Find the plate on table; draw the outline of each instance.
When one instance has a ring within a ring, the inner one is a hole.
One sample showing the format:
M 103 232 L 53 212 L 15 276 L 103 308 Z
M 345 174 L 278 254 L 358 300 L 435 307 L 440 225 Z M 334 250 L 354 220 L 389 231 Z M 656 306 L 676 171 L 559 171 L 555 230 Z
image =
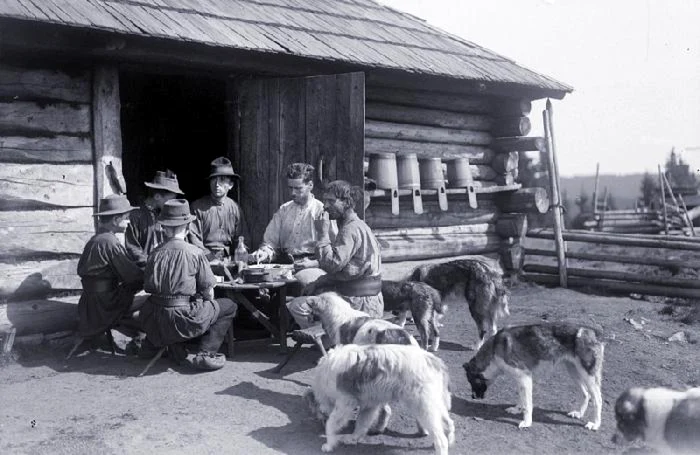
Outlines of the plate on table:
M 244 269 L 251 272 L 244 272 L 244 275 L 252 273 L 253 279 L 257 279 L 260 275 L 263 278 L 257 281 L 271 281 L 284 280 L 286 276 L 292 275 L 295 267 L 291 264 L 257 264 L 249 265 L 247 269 Z M 248 281 L 247 277 L 245 281 Z

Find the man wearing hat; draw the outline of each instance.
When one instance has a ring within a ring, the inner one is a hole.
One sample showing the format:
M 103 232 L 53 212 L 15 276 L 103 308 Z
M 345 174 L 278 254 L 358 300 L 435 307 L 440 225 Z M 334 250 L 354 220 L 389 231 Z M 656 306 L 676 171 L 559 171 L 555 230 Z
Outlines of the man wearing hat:
M 131 213 L 129 226 L 125 234 L 125 242 L 127 250 L 133 259 L 140 267 L 144 268 L 148 256 L 157 246 L 163 242 L 163 234 L 156 226 L 156 219 L 165 202 L 185 193 L 180 190 L 176 174 L 171 171 L 157 171 L 152 182 L 144 182 L 150 194 L 139 209 Z
M 139 319 L 147 336 L 146 340 L 156 347 L 169 346 L 176 361 L 183 362 L 201 370 L 215 370 L 224 366 L 225 356 L 217 353 L 237 311 L 237 305 L 230 299 L 222 298 L 215 300 L 213 290 L 216 280 L 205 256 L 201 249 L 185 241 L 190 223 L 195 220 L 185 199 L 173 199 L 165 203 L 158 218 L 166 240 L 149 255 L 144 274 L 144 289 L 151 294 L 141 309 Z M 195 353 L 188 354 L 182 343 L 188 340 L 194 340 L 196 344 Z
M 98 211 L 94 216 L 98 217 L 98 231 L 87 243 L 78 262 L 77 273 L 81 277 L 83 290 L 78 304 L 79 318 L 79 335 L 84 338 L 91 338 L 104 332 L 128 313 L 130 309 L 134 312 L 134 294 L 142 288 L 143 280 L 142 270 L 132 261 L 124 246 L 118 240 L 115 233 L 124 232 L 129 214 L 136 207 L 131 207 L 126 197 L 121 195 L 112 195 L 100 200 Z
M 242 213 L 239 205 L 227 196 L 234 183 L 234 178 L 240 178 L 234 171 L 230 160 L 224 157 L 220 157 L 211 162 L 211 169 L 209 177 L 210 194 L 195 201 L 192 205 L 192 212 L 197 219 L 192 223 L 190 239 L 191 243 L 201 248 L 209 261 L 220 260 L 231 255 L 232 251 L 231 245 L 237 237 L 242 234 Z

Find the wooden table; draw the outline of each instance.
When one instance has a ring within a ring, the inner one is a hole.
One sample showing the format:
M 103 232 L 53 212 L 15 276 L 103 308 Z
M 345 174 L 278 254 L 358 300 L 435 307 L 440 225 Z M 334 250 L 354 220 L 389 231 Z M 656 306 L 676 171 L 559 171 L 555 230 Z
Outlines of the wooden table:
M 286 307 L 286 302 L 287 286 L 296 281 L 274 281 L 272 282 L 248 283 L 235 283 L 227 282 L 217 283 L 215 289 L 224 293 L 227 297 L 244 306 L 260 324 L 272 334 L 272 336 L 278 339 L 282 352 L 286 352 L 287 348 L 287 332 L 290 324 L 289 313 Z M 268 316 L 261 312 L 242 292 L 266 289 L 277 292 L 279 327 L 275 327 Z M 230 333 L 228 347 L 230 356 L 233 351 L 233 337 Z

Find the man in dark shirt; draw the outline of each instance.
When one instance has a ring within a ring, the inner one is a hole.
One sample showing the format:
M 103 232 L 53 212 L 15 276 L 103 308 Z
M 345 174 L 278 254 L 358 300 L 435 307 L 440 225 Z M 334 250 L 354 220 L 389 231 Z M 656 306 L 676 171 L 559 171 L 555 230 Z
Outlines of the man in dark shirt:
M 159 245 L 164 241 L 162 232 L 156 226 L 157 217 L 165 202 L 183 194 L 179 187 L 177 176 L 170 170 L 163 172 L 158 170 L 152 182 L 143 182 L 149 189 L 149 195 L 140 208 L 132 212 L 129 219 L 130 223 L 125 234 L 125 245 L 132 258 L 141 268 L 145 267 L 148 255 Z
M 185 362 L 198 369 L 213 370 L 224 367 L 226 357 L 217 353 L 236 314 L 237 306 L 232 300 L 224 298 L 215 299 L 213 290 L 216 280 L 202 250 L 186 242 L 187 228 L 194 219 L 187 201 L 183 199 L 175 199 L 165 203 L 158 219 L 163 229 L 165 241 L 149 255 L 144 274 L 144 289 L 151 294 L 141 309 L 139 318 L 147 335 L 147 340 L 155 346 L 171 346 L 176 361 Z M 196 338 L 196 352 L 188 355 L 181 343 Z
M 190 242 L 203 250 L 209 261 L 220 260 L 232 255 L 237 237 L 242 234 L 242 227 L 243 219 L 241 210 L 238 204 L 227 196 L 233 186 L 234 180 L 239 177 L 233 170 L 230 160 L 224 157 L 220 157 L 211 162 L 211 171 L 209 176 L 210 194 L 195 201 L 192 205 L 192 213 L 196 218 L 190 228 Z
M 135 311 L 134 302 L 134 295 L 143 286 L 143 272 L 131 259 L 125 248 L 116 237 L 115 233 L 123 232 L 130 212 L 134 209 L 125 196 L 113 195 L 100 200 L 98 212 L 94 216 L 98 217 L 99 225 L 97 234 L 92 237 L 85 246 L 78 263 L 77 272 L 81 278 L 83 290 L 78 304 L 79 318 L 79 335 L 84 338 L 91 338 L 104 332 L 131 311 Z

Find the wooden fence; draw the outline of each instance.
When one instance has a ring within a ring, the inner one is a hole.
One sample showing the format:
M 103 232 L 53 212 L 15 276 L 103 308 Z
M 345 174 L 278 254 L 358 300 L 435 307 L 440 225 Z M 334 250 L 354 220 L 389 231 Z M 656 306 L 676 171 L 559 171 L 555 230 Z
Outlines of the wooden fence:
M 563 240 L 567 242 L 581 242 L 587 247 L 565 252 L 567 284 L 570 287 L 587 287 L 619 293 L 634 293 L 646 295 L 700 299 L 700 281 L 695 277 L 690 278 L 678 276 L 682 270 L 700 270 L 700 238 L 663 235 L 608 233 L 597 233 L 581 230 L 567 230 L 562 232 Z M 560 270 L 558 266 L 545 264 L 547 258 L 554 258 L 557 254 L 554 249 L 526 247 L 524 251 L 525 257 L 522 273 L 523 280 L 550 285 L 560 284 Z M 527 231 L 527 239 L 538 239 L 555 240 L 555 235 L 551 229 L 539 229 Z M 593 252 L 591 245 L 609 245 L 621 247 L 616 251 Z M 626 264 L 628 270 L 615 270 L 614 264 Z M 628 271 L 636 265 L 639 270 L 644 268 L 644 273 Z M 576 266 L 570 266 L 568 260 L 576 260 Z

